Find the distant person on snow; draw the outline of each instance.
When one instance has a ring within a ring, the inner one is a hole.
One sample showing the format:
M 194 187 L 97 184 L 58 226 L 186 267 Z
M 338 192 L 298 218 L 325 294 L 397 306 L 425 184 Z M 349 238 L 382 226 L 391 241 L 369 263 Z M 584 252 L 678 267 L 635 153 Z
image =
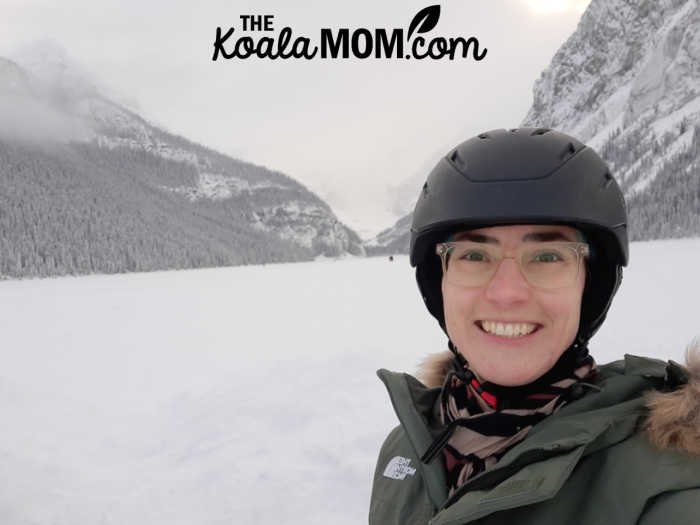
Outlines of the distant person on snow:
M 449 338 L 449 351 L 427 358 L 416 377 L 380 370 L 400 423 L 388 436 L 380 452 L 373 483 L 369 520 L 370 525 L 553 524 L 666 525 L 700 523 L 700 351 L 689 347 L 686 366 L 630 355 L 613 363 L 598 365 L 589 353 L 588 342 L 604 321 L 628 260 L 627 216 L 622 193 L 604 161 L 590 148 L 565 134 L 545 129 L 492 130 L 456 146 L 431 172 L 416 204 L 411 232 L 410 258 L 424 302 Z

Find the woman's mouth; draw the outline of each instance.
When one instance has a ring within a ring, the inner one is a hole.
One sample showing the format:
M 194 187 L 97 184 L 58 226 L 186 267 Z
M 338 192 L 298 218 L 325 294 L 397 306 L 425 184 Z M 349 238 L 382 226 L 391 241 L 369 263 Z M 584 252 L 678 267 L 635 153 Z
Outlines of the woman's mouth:
M 494 321 L 480 320 L 475 323 L 481 330 L 489 334 L 510 338 L 516 338 L 528 335 L 536 331 L 541 326 L 535 323 L 521 322 L 514 323 L 510 322 Z

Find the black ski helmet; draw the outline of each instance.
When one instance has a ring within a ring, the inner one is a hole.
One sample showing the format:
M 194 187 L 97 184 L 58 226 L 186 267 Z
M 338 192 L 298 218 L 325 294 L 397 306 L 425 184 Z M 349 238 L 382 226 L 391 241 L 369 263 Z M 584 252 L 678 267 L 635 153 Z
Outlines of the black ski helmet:
M 590 148 L 570 136 L 553 130 L 538 128 L 488 131 L 464 142 L 449 152 L 433 169 L 423 187 L 414 211 L 410 240 L 410 264 L 416 268 L 416 279 L 427 308 L 446 332 L 441 289 L 442 270 L 440 259 L 435 253 L 435 243 L 445 241 L 449 234 L 466 229 L 507 224 L 559 224 L 573 226 L 583 233 L 593 250 L 587 264 L 587 277 L 584 289 L 577 343 L 585 344 L 601 325 L 622 278 L 622 267 L 628 264 L 627 214 L 623 194 L 605 162 Z

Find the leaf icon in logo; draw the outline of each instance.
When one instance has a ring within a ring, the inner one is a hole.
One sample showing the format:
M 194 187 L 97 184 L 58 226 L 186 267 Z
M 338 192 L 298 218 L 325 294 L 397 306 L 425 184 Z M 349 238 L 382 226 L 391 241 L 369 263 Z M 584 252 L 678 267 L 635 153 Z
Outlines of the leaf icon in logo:
M 417 27 L 417 33 L 424 33 L 433 29 L 438 23 L 440 15 L 440 5 L 436 4 L 436 5 L 429 6 L 419 11 L 412 20 L 409 26 L 408 35 L 407 39 L 410 39 Z

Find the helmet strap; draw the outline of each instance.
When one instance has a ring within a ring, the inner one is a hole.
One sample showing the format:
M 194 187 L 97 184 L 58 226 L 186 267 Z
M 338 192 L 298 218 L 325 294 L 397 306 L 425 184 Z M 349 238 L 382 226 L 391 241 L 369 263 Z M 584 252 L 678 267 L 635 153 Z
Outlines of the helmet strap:
M 583 348 L 587 347 L 588 341 L 586 337 L 579 331 L 577 334 L 575 339 L 571 346 L 571 348 L 576 349 Z
M 454 345 L 450 339 L 448 339 L 448 347 L 451 352 L 455 355 L 456 360 L 461 368 L 465 368 L 468 364 L 465 358 L 459 351 L 455 345 Z

